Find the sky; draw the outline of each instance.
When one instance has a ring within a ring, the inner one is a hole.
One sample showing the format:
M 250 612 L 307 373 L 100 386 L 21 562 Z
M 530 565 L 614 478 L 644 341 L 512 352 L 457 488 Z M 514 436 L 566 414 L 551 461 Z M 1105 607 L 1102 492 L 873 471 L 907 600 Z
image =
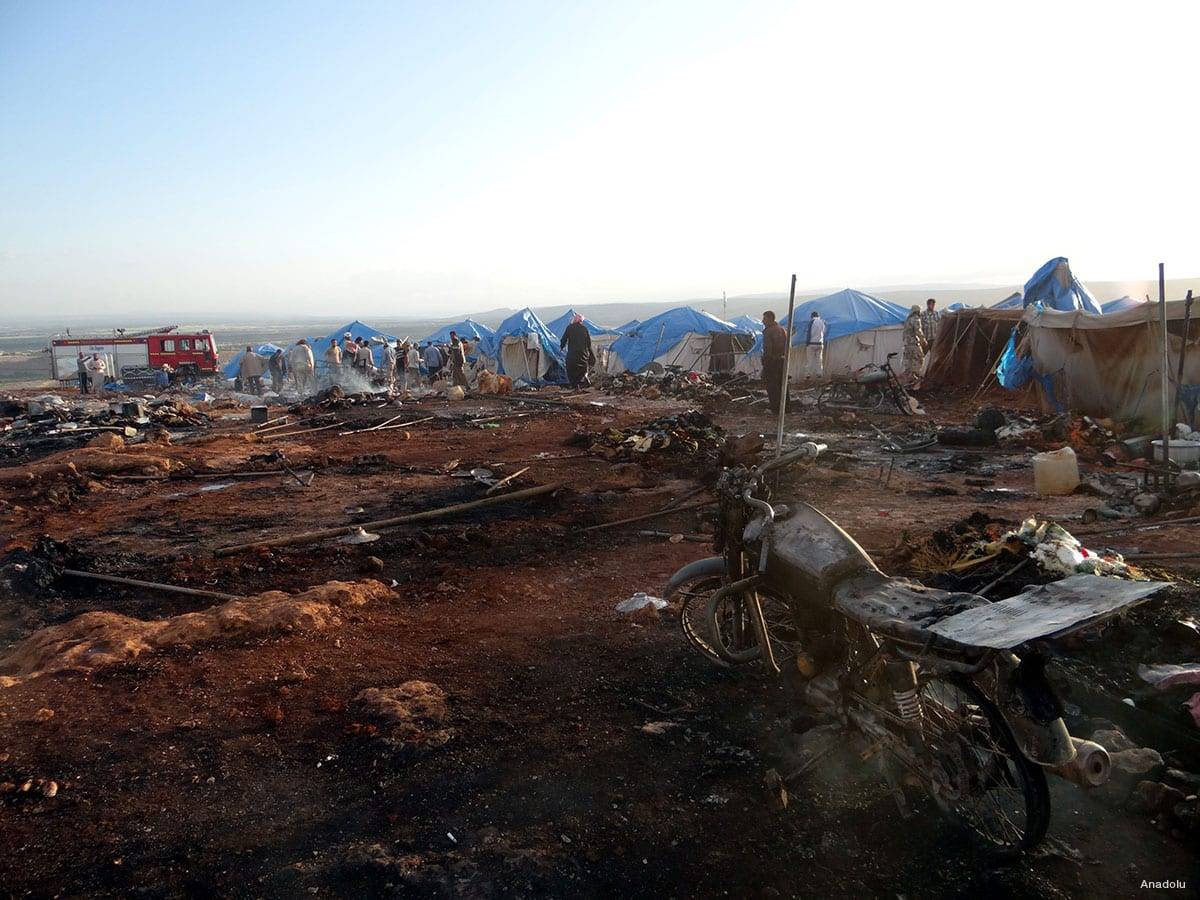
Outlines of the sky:
M 1021 284 L 1046 259 L 1064 254 L 1083 280 L 1150 279 L 1161 260 L 1175 277 L 1200 275 L 1193 38 L 1200 23 L 1200 3 L 1003 3 L 567 2 L 158 2 L 0 1 L 0 316 L 168 310 L 265 315 L 444 315 L 509 306 L 705 297 L 785 290 L 792 272 L 802 289 L 931 283 Z

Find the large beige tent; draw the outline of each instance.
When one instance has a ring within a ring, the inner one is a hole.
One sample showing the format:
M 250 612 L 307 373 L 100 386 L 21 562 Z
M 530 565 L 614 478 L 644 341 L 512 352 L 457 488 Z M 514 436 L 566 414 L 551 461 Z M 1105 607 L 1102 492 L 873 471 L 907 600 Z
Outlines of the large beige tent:
M 1096 315 L 1080 311 L 1063 312 L 1028 308 L 1022 316 L 1028 331 L 1017 352 L 1032 357 L 1044 408 L 1050 411 L 1058 407 L 1082 413 L 1157 424 L 1160 416 L 1162 335 L 1158 303 L 1150 303 L 1106 315 Z M 1168 370 L 1173 394 L 1184 333 L 1185 304 L 1182 300 L 1167 303 Z M 1200 303 L 1192 309 L 1182 382 L 1185 386 L 1200 384 L 1200 320 Z

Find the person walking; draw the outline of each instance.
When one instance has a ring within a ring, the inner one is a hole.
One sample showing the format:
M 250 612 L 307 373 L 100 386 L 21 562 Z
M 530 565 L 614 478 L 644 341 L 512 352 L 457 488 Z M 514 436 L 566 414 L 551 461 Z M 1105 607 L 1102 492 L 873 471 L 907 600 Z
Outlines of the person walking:
M 560 350 L 566 350 L 565 361 L 568 381 L 572 389 L 578 389 L 580 385 L 589 386 L 588 372 L 589 366 L 595 364 L 595 356 L 592 345 L 591 335 L 584 323 L 582 315 L 576 314 L 569 325 L 564 330 L 560 343 Z
M 315 362 L 312 352 L 305 339 L 301 338 L 296 343 L 288 352 L 288 361 L 297 392 L 302 399 L 315 392 Z
M 825 341 L 826 337 L 826 323 L 820 316 L 819 311 L 813 310 L 808 324 L 805 344 L 806 360 L 806 379 L 811 382 L 820 382 L 823 378 Z
M 77 372 L 81 394 L 87 395 L 89 387 L 89 378 L 88 374 L 87 361 L 82 351 L 79 351 L 77 361 Z
M 924 362 L 927 345 L 922 325 L 921 311 L 917 305 L 913 305 L 903 327 L 903 369 L 910 379 L 915 380 L 920 374 Z
M 768 397 L 768 406 L 771 413 L 779 414 L 783 375 L 787 352 L 787 331 L 777 322 L 775 313 L 769 310 L 762 313 L 763 333 L 763 352 L 762 377 Z

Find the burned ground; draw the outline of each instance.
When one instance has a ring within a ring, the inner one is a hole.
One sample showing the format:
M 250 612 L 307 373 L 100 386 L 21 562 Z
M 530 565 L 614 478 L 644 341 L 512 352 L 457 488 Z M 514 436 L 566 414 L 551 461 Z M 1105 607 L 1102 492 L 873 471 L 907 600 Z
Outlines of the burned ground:
M 413 403 L 413 417 L 452 414 L 454 421 L 345 435 L 337 428 L 280 440 L 246 439 L 245 411 L 227 411 L 202 437 L 161 448 L 131 447 L 122 456 L 159 455 L 180 473 L 270 468 L 250 458 L 280 448 L 299 471 L 317 473 L 307 489 L 286 476 L 224 479 L 130 480 L 79 475 L 69 496 L 36 491 L 0 509 L 6 585 L 0 604 L 0 653 L 34 631 L 97 609 L 153 620 L 206 609 L 218 602 L 60 576 L 63 566 L 241 595 L 373 578 L 392 584 L 395 596 L 340 611 L 337 627 L 173 646 L 90 674 L 43 675 L 0 689 L 0 785 L 0 880 L 5 894 L 176 895 L 185 894 L 477 896 L 960 895 L 974 892 L 1074 896 L 1133 892 L 1143 879 L 1196 878 L 1192 846 L 1112 798 L 1055 784 L 1050 851 L 999 869 L 927 804 L 903 822 L 873 769 L 839 758 L 792 791 L 786 810 L 775 809 L 762 779 L 794 753 L 796 708 L 789 687 L 756 672 L 715 670 L 688 649 L 669 613 L 622 616 L 613 606 L 639 589 L 657 593 L 675 568 L 709 552 L 705 544 L 642 537 L 638 525 L 583 532 L 587 526 L 645 513 L 690 493 L 712 473 L 683 447 L 616 455 L 579 437 L 640 424 L 689 408 L 676 400 L 590 395 L 567 406 Z M 1070 518 L 1094 503 L 1093 497 L 1036 498 L 1023 454 L 986 447 L 889 456 L 871 428 L 801 412 L 788 427 L 827 441 L 842 456 L 808 473 L 795 487 L 900 572 L 911 566 L 911 547 L 939 530 L 952 535 L 969 514 L 1007 526 L 1033 515 Z M 1079 719 L 1113 719 L 1136 682 L 1137 662 L 1184 661 L 1186 630 L 1164 642 L 1144 636 L 1196 615 L 1198 597 L 1183 568 L 1171 570 L 1179 584 L 1167 598 L 1141 607 L 1096 642 L 1062 647 L 1061 672 Z M 332 542 L 214 556 L 219 547 L 295 532 L 417 512 L 479 498 L 486 487 L 446 470 L 451 460 L 503 476 L 530 467 L 511 487 L 564 482 L 555 496 L 382 531 L 378 542 L 355 545 Z M 445 719 L 416 719 L 399 730 L 357 698 L 371 688 L 391 689 L 416 680 L 445 692 Z M 1149 716 L 1119 723 L 1180 767 L 1197 771 L 1196 747 L 1170 710 L 1147 702 Z M 1193 533 L 1180 526 L 1137 535 L 1135 547 L 1163 552 L 1187 547 Z M 734 434 L 771 429 L 767 418 L 730 407 L 715 422 Z M 709 529 L 704 511 L 685 511 L 644 526 L 691 534 Z M 401 410 L 345 409 L 339 420 L 381 423 Z M 929 403 L 934 419 L 969 424 L 965 405 Z M 1165 722 L 1179 730 L 1140 734 Z

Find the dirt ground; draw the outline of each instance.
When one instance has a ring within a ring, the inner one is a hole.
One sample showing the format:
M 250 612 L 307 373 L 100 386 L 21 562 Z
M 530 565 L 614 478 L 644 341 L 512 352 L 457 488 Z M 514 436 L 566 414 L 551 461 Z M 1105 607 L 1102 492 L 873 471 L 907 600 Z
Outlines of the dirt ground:
M 558 407 L 516 407 L 493 398 L 341 411 L 341 420 L 438 417 L 407 429 L 340 434 L 340 427 L 268 442 L 253 436 L 244 411 L 229 411 L 210 432 L 120 451 L 123 470 L 218 472 L 275 465 L 251 459 L 281 448 L 298 471 L 316 473 L 307 489 L 288 477 L 151 480 L 83 477 L 52 499 L 34 489 L 0 504 L 5 596 L 0 597 L 0 652 L 36 631 L 96 610 L 155 620 L 205 610 L 221 602 L 65 577 L 41 579 L 37 561 L 238 595 L 373 578 L 392 588 L 391 597 L 337 610 L 333 626 L 176 645 L 95 670 L 23 678 L 0 690 L 0 781 L 17 787 L 0 797 L 0 896 L 770 896 L 1105 896 L 1144 893 L 1142 881 L 1200 883 L 1194 847 L 1094 795 L 1052 778 L 1053 813 L 1048 850 L 1003 867 L 981 854 L 963 832 L 924 803 L 903 820 L 872 766 L 835 754 L 792 792 L 785 810 L 771 803 L 763 775 L 792 752 L 796 708 L 788 687 L 755 670 L 719 671 L 689 649 L 670 613 L 622 615 L 613 606 L 638 590 L 659 594 L 674 569 L 711 552 L 707 544 L 640 536 L 640 527 L 687 534 L 708 529 L 705 511 L 686 511 L 647 523 L 585 532 L 587 526 L 655 510 L 711 479 L 711 463 L 668 449 L 631 461 L 586 454 L 576 437 L 684 410 L 685 404 L 591 393 Z M 787 428 L 828 443 L 836 455 L 804 479 L 803 493 L 885 562 L 975 511 L 1015 524 L 1029 516 L 1069 519 L 1095 503 L 1095 497 L 1037 498 L 1026 454 L 940 448 L 926 454 L 888 455 L 863 423 L 837 426 L 802 407 Z M 564 483 L 557 495 L 386 530 L 374 544 L 322 543 L 214 556 L 216 548 L 290 533 L 412 513 L 480 498 L 485 487 L 446 471 L 450 460 L 505 476 L 529 466 L 509 487 Z M 446 707 L 400 733 L 364 708 L 360 692 L 417 681 L 440 687 Z M 1164 553 L 1194 547 L 1194 525 L 1120 536 L 1124 548 Z M 964 423 L 976 409 L 958 398 L 926 398 L 931 420 Z M 767 416 L 735 410 L 714 416 L 732 434 L 772 430 Z M 1170 568 L 1180 617 L 1197 607 L 1187 568 Z M 1130 679 L 1097 686 L 1098 704 L 1137 683 Z M 1076 693 L 1082 715 L 1115 716 Z

